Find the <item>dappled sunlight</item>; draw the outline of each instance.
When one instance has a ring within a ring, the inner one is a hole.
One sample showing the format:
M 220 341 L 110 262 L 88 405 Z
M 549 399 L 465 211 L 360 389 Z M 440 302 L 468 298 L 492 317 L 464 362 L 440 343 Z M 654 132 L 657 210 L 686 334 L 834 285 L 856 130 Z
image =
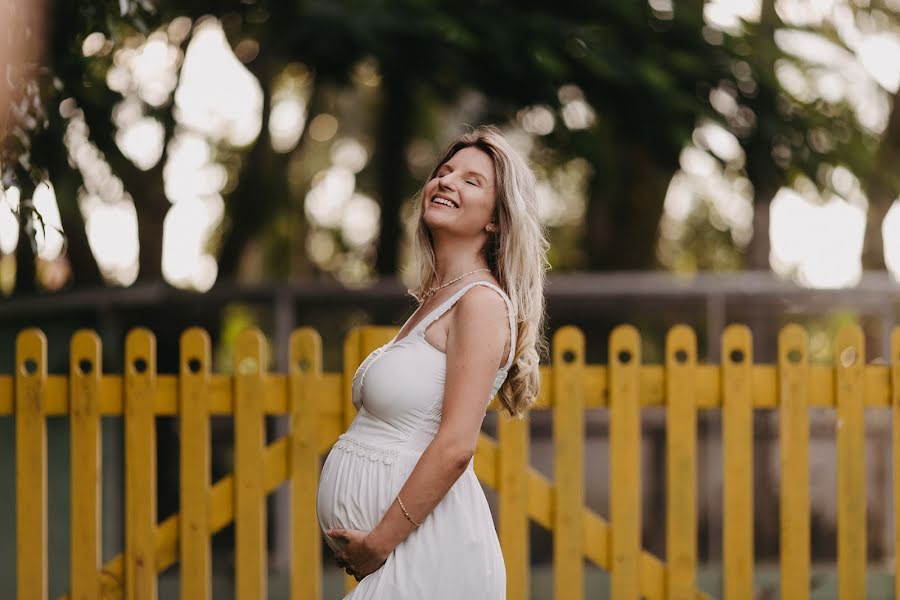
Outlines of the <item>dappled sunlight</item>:
M 64 241 L 62 233 L 62 225 L 54 187 L 47 181 L 43 181 L 36 187 L 32 201 L 35 209 L 41 216 L 42 225 L 38 223 L 35 232 L 35 238 L 38 258 L 49 261 L 56 259 L 64 248 Z
M 312 139 L 319 142 L 326 142 L 332 139 L 337 133 L 339 126 L 339 121 L 335 116 L 328 113 L 320 113 L 313 118 L 309 125 L 309 134 Z
M 268 129 L 272 147 L 277 152 L 283 153 L 291 151 L 297 144 L 306 126 L 307 114 L 307 105 L 311 91 L 312 77 L 310 70 L 301 63 L 294 63 L 285 68 L 277 78 L 273 87 L 272 98 L 272 105 L 269 116 Z
M 247 146 L 255 140 L 261 128 L 262 90 L 258 81 L 234 55 L 218 20 L 207 16 L 198 23 L 186 51 L 180 79 L 175 94 L 175 117 L 180 124 L 194 131 L 202 133 L 212 140 L 225 142 L 236 147 Z
M 139 268 L 138 263 L 139 252 L 137 215 L 133 203 L 130 198 L 112 202 L 82 191 L 77 201 L 85 220 L 85 228 L 90 247 L 104 276 L 119 285 L 128 286 L 136 280 Z
M 898 282 L 900 282 L 900 197 L 894 201 L 883 222 L 882 229 L 884 253 L 884 257 L 887 269 Z
M 775 67 L 779 82 L 797 101 L 808 103 L 820 98 L 832 104 L 848 101 L 860 125 L 875 133 L 883 132 L 890 107 L 886 92 L 893 93 L 900 87 L 900 33 L 886 29 L 885 23 L 875 24 L 871 19 L 863 23 L 858 22 L 852 4 L 841 0 L 778 0 L 775 5 L 778 17 L 786 27 L 775 32 L 775 42 L 781 50 L 799 60 L 799 64 L 781 58 Z M 756 22 L 760 16 L 760 1 L 710 0 L 704 5 L 704 18 L 711 27 L 736 35 L 742 32 L 741 21 Z M 728 115 L 730 98 L 712 95 L 710 100 L 719 112 Z M 825 27 L 832 26 L 837 34 L 837 39 L 830 39 L 812 28 Z
M 861 259 L 866 221 L 865 205 L 854 204 L 832 193 L 824 200 L 808 197 L 815 193 L 810 187 L 802 194 L 791 188 L 782 188 L 772 201 L 770 213 L 771 266 L 777 274 L 794 278 L 801 285 L 818 288 L 835 288 L 853 286 L 858 282 L 862 274 L 862 264 Z
M 843 10 L 833 10 L 832 15 L 845 47 L 817 32 L 797 29 L 781 29 L 775 32 L 775 40 L 780 49 L 798 60 L 779 59 L 776 63 L 776 74 L 782 87 L 799 101 L 808 104 L 820 99 L 832 105 L 848 102 L 859 125 L 877 135 L 886 128 L 890 107 L 888 93 L 894 93 L 900 83 L 900 36 L 895 32 L 862 33 L 856 26 L 852 12 Z
M 742 21 L 753 22 L 758 21 L 760 14 L 760 0 L 711 0 L 705 3 L 703 13 L 705 22 L 716 29 L 736 35 L 742 30 Z
M 198 291 L 207 291 L 215 282 L 217 274 L 217 265 L 214 257 L 206 251 L 209 236 L 221 220 L 224 212 L 224 204 L 220 196 L 215 195 L 201 198 L 185 198 L 177 202 L 167 213 L 164 224 L 163 251 L 162 268 L 164 277 L 173 285 L 192 288 Z
M 224 215 L 224 200 L 220 194 L 227 182 L 227 173 L 224 166 L 214 161 L 212 148 L 204 136 L 188 131 L 179 131 L 170 142 L 167 162 L 164 171 L 165 188 L 167 197 L 173 204 L 166 216 L 163 229 L 162 272 L 165 279 L 172 285 L 204 291 L 209 289 L 215 282 L 218 273 L 215 258 L 206 251 L 210 238 L 221 223 Z
M 167 159 L 163 174 L 166 195 L 173 204 L 185 199 L 219 194 L 226 185 L 228 177 L 225 167 L 213 160 L 212 149 L 204 136 L 187 131 L 179 131 L 169 143 Z M 199 223 L 197 228 L 204 228 L 205 224 Z
M 155 166 L 161 158 L 165 141 L 165 133 L 162 123 L 147 114 L 145 104 L 155 108 L 161 107 L 169 101 L 178 79 L 178 71 L 183 57 L 180 48 L 169 40 L 167 34 L 161 31 L 152 32 L 144 42 L 138 36 L 125 39 L 124 46 L 113 53 L 113 64 L 106 74 L 106 83 L 109 88 L 122 94 L 123 100 L 114 107 L 112 117 L 116 128 L 115 141 L 122 153 L 140 169 L 147 170 Z M 86 38 L 82 48 L 86 57 L 108 50 L 110 42 L 101 33 L 95 32 Z
M 567 84 L 560 87 L 558 91 L 558 97 L 562 105 L 560 112 L 563 121 L 567 128 L 571 130 L 578 130 L 588 128 L 594 125 L 596 121 L 596 115 L 594 109 L 586 100 L 582 91 L 578 86 L 571 84 Z
M 126 49 L 117 52 L 117 59 L 120 52 L 126 55 L 121 62 L 128 66 L 133 81 L 136 86 L 138 94 L 143 101 L 152 106 L 158 107 L 167 102 L 178 80 L 176 70 L 181 59 L 181 51 L 175 46 L 170 43 L 165 33 L 159 32 L 153 32 L 141 47 L 133 51 Z
M 620 6 L 587 11 L 584 24 L 571 15 L 532 23 L 535 45 L 517 55 L 502 35 L 466 39 L 466 27 L 454 32 L 454 17 L 435 32 L 442 45 L 398 64 L 392 57 L 405 41 L 380 30 L 305 29 L 283 35 L 281 9 L 249 1 L 239 10 L 197 5 L 188 18 L 166 11 L 151 18 L 101 9 L 80 9 L 78 28 L 65 47 L 74 60 L 61 60 L 54 45 L 47 86 L 57 104 L 47 107 L 50 136 L 64 128 L 65 156 L 51 156 L 43 139 L 35 136 L 36 157 L 0 165 L 0 259 L 15 252 L 20 236 L 14 209 L 39 180 L 32 201 L 48 226 L 35 234 L 39 270 L 49 262 L 83 265 L 85 256 L 67 257 L 60 217 L 80 209 L 91 251 L 107 283 L 126 286 L 137 280 L 141 254 L 138 231 L 161 248 L 162 279 L 175 287 L 206 291 L 219 277 L 218 252 L 228 257 L 222 277 L 240 277 L 256 268 L 262 279 L 325 273 L 348 285 L 365 285 L 379 271 L 408 266 L 415 193 L 452 137 L 482 123 L 493 122 L 534 170 L 539 221 L 548 228 L 553 268 L 668 268 L 675 271 L 763 269 L 766 247 L 774 273 L 808 287 L 852 286 L 859 280 L 868 201 L 862 189 L 876 181 L 870 170 L 892 155 L 880 151 L 900 79 L 900 0 L 706 0 L 692 9 L 671 0 L 648 0 L 632 13 L 640 18 L 605 29 Z M 886 266 L 900 281 L 900 205 L 894 204 L 882 226 Z M 0 287 L 24 254 L 0 267 Z M 345 20 L 354 13 L 341 4 L 332 17 Z M 399 32 L 416 24 L 402 16 L 394 25 Z M 470 78 L 465 73 L 484 67 L 485 77 Z M 67 162 L 77 173 L 56 176 Z M 390 234 L 380 239 L 383 219 Z
M 358 173 L 364 168 L 368 161 L 368 153 L 364 146 L 357 140 L 352 138 L 343 138 L 335 141 L 330 151 L 330 156 L 331 160 L 334 165 L 348 169 L 354 173 Z
M 307 237 L 306 244 L 306 249 L 309 254 L 311 259 L 318 265 L 327 266 L 336 255 L 339 249 L 331 232 L 319 229 L 310 233 Z
M 517 119 L 520 125 L 525 132 L 535 135 L 546 135 L 552 132 L 555 126 L 555 116 L 552 110 L 546 105 L 537 105 L 518 111 Z
M 692 135 L 692 139 L 696 147 L 706 149 L 716 156 L 732 169 L 744 167 L 745 153 L 738 140 L 733 134 L 716 122 L 703 120 L 695 129 Z
M 294 148 L 299 140 L 306 122 L 306 105 L 304 99 L 295 97 L 280 99 L 273 104 L 269 120 L 269 132 L 273 149 L 278 152 L 287 152 Z
M 733 248 L 742 249 L 750 242 L 753 231 L 753 187 L 744 171 L 745 154 L 734 135 L 718 124 L 708 121 L 701 121 L 692 134 L 693 143 L 683 148 L 679 160 L 680 168 L 671 179 L 665 197 L 660 225 L 659 257 L 662 263 L 676 270 L 694 271 L 698 268 L 734 268 L 737 256 L 725 254 L 727 247 L 691 249 L 692 239 L 706 237 L 696 228 L 708 226 L 727 235 Z
M 352 137 L 340 137 L 331 142 L 328 153 L 331 165 L 315 173 L 303 203 L 305 214 L 310 225 L 306 236 L 305 247 L 310 259 L 317 267 L 331 272 L 346 285 L 359 285 L 364 283 L 372 276 L 371 253 L 378 238 L 382 216 L 381 207 L 375 198 L 357 189 L 357 175 L 369 162 L 369 152 L 360 140 Z M 313 131 L 314 121 L 310 126 L 310 135 L 315 139 L 318 134 Z
M 177 69 L 181 60 L 181 50 L 170 43 L 165 33 L 154 32 L 143 42 L 137 37 L 129 38 L 124 45 L 113 54 L 113 64 L 106 74 L 106 82 L 109 89 L 121 93 L 123 97 L 136 96 L 151 106 L 160 107 L 168 101 L 177 81 Z M 99 37 L 89 44 L 90 36 L 85 40 L 85 51 L 101 52 L 106 42 L 100 33 Z
M 137 216 L 131 196 L 125 191 L 123 183 L 112 171 L 104 156 L 89 138 L 90 133 L 82 113 L 72 99 L 61 102 L 60 113 L 69 119 L 64 139 L 70 160 L 80 172 L 83 184 L 79 190 L 77 200 L 80 211 L 85 221 L 85 229 L 89 245 L 101 272 L 108 280 L 119 285 L 126 286 L 134 282 L 138 274 L 138 251 Z
M 870 76 L 882 87 L 890 93 L 895 93 L 900 87 L 900 34 L 893 32 L 881 32 L 865 38 L 858 50 L 858 59 Z
M 820 26 L 825 18 L 831 14 L 837 4 L 836 0 L 776 0 L 775 5 L 775 10 L 779 18 L 786 24 L 798 27 L 813 27 Z
M 20 194 L 19 189 L 14 186 L 4 190 L 0 184 L 0 254 L 12 254 L 17 247 L 19 235 L 18 223 L 14 211 L 18 210 Z
M 162 155 L 164 143 L 164 128 L 159 121 L 151 117 L 142 117 L 129 123 L 116 133 L 116 142 L 122 153 L 134 163 L 140 169 L 147 170 L 155 166 L 159 161 Z
M 313 179 L 312 187 L 307 194 L 304 204 L 306 215 L 314 225 L 330 228 L 337 228 L 342 221 L 344 213 L 355 189 L 355 177 L 352 171 L 344 167 L 334 166 L 326 170 L 318 172 Z
M 186 52 L 175 95 L 174 113 L 178 126 L 170 142 L 163 176 L 166 195 L 173 205 L 166 216 L 163 231 L 162 273 L 165 279 L 174 286 L 206 291 L 215 283 L 218 271 L 215 257 L 208 252 L 209 241 L 224 217 L 224 201 L 221 195 L 229 180 L 228 170 L 216 158 L 216 145 L 221 143 L 234 147 L 242 147 L 252 144 L 259 134 L 262 123 L 263 92 L 258 80 L 235 56 L 217 19 L 205 17 L 198 21 Z M 272 116 L 276 121 L 268 123 L 271 131 L 274 126 L 273 144 L 294 145 L 299 133 L 283 129 L 302 129 L 305 108 L 296 105 L 294 115 L 286 103 Z
M 349 246 L 356 248 L 366 246 L 375 240 L 379 231 L 380 215 L 380 207 L 371 197 L 360 193 L 355 193 L 347 204 L 341 223 L 341 233 L 343 241 Z
M 839 165 L 822 171 L 822 183 L 826 191 L 821 192 L 813 182 L 803 177 L 796 178 L 792 187 L 780 189 L 773 200 L 770 211 L 771 268 L 779 275 L 792 278 L 802 285 L 818 288 L 832 288 L 854 286 L 862 275 L 862 253 L 867 220 L 868 200 L 857 177 L 845 166 Z M 885 235 L 885 252 L 889 239 Z
M 547 174 L 538 168 L 538 180 L 536 192 L 540 220 L 549 227 L 571 226 L 580 223 L 584 219 L 587 204 L 586 189 L 592 168 L 586 160 L 577 157 Z
M 890 97 L 900 86 L 900 34 L 883 13 L 845 0 L 777 0 L 773 6 L 783 27 L 776 30 L 774 42 L 787 57 L 777 59 L 774 71 L 782 90 L 800 104 L 820 106 L 819 111 L 835 116 L 845 111 L 872 136 L 880 136 L 887 125 L 891 107 Z M 846 166 L 826 167 L 828 174 L 818 185 L 801 176 L 791 187 L 782 189 L 771 204 L 770 223 L 771 265 L 775 272 L 810 287 L 842 287 L 856 284 L 862 272 L 861 258 L 868 204 L 857 177 Z M 682 171 L 674 176 L 667 195 L 661 229 L 663 239 L 687 235 L 683 225 L 702 207 L 695 188 L 712 186 L 701 178 L 716 177 L 717 165 L 702 153 L 688 147 L 681 157 Z M 739 36 L 744 30 L 740 22 L 760 20 L 760 1 L 713 0 L 705 3 L 704 18 L 709 26 Z M 741 111 L 738 94 L 727 81 L 710 91 L 710 102 L 735 131 L 741 131 L 734 119 Z M 818 127 L 805 131 L 805 144 L 814 151 L 826 155 L 845 134 L 834 128 Z M 705 146 L 722 161 L 734 160 L 736 141 L 724 141 L 719 133 L 710 129 L 700 144 L 700 126 L 694 133 L 694 145 Z M 773 156 L 780 166 L 788 168 L 795 153 L 804 151 L 785 140 L 774 143 Z M 887 233 L 893 225 L 886 220 L 883 232 L 885 258 L 896 265 L 900 260 L 889 257 L 895 244 Z M 712 224 L 721 210 L 708 215 Z

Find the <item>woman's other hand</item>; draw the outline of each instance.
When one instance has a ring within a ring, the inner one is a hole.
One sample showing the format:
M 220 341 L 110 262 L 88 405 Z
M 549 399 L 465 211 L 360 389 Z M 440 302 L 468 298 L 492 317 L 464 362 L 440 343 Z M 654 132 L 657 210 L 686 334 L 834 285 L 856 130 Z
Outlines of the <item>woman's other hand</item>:
M 370 539 L 369 532 L 348 529 L 334 528 L 324 532 L 331 538 L 342 540 L 346 543 L 344 550 L 335 554 L 336 561 L 339 567 L 344 568 L 347 573 L 354 576 L 358 581 L 375 571 L 383 565 L 390 553 L 373 545 Z

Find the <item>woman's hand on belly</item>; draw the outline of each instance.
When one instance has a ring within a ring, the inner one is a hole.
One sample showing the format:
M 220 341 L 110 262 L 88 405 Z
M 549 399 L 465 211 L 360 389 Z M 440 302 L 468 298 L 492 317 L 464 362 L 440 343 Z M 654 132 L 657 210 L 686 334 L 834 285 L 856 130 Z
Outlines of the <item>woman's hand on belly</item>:
M 384 564 L 390 553 L 370 545 L 369 532 L 348 529 L 332 528 L 324 532 L 330 537 L 344 542 L 344 550 L 335 554 L 338 565 L 343 568 L 347 573 L 356 577 L 357 581 L 377 570 Z

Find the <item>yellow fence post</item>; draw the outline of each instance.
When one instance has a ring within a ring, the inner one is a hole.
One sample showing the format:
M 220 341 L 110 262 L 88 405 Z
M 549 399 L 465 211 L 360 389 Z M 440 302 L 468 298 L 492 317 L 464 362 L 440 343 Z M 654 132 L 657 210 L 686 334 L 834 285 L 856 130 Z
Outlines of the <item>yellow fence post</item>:
M 900 598 L 900 555 L 900 327 L 894 327 L 891 338 L 890 377 L 890 388 L 891 392 L 890 405 L 892 409 L 892 445 L 894 524 L 894 538 L 895 572 L 894 576 L 895 598 Z
M 322 593 L 322 559 L 321 536 L 318 525 L 316 499 L 319 477 L 319 447 L 318 443 L 321 413 L 321 397 L 320 384 L 322 373 L 322 359 L 321 338 L 314 329 L 306 327 L 293 332 L 290 339 L 290 353 L 288 371 L 289 410 L 291 415 L 289 468 L 291 508 L 291 556 L 290 591 L 292 600 L 320 600 Z
M 808 337 L 806 331 L 797 324 L 789 324 L 780 331 L 778 339 L 778 393 L 781 485 L 780 490 L 780 562 L 781 596 L 782 600 L 804 600 L 809 599 L 810 555 L 809 473 L 808 458 L 809 422 L 808 409 L 809 393 Z
M 48 594 L 47 507 L 47 450 L 45 414 L 47 378 L 47 342 L 42 330 L 30 328 L 19 333 L 16 340 L 15 405 L 16 449 L 16 514 L 17 522 L 16 551 L 17 599 L 22 600 L 45 600 Z
M 362 350 L 361 346 L 362 334 L 361 328 L 353 328 L 345 338 L 343 348 L 343 396 L 340 403 L 342 415 L 342 431 L 349 427 L 356 415 L 356 410 L 352 403 L 352 384 L 355 373 L 362 359 Z M 354 581 L 352 576 L 349 580 Z
M 721 361 L 723 465 L 723 536 L 724 586 L 725 600 L 750 600 L 754 599 L 753 578 L 754 553 L 753 534 L 753 415 L 752 378 L 753 366 L 752 335 L 750 329 L 743 325 L 731 325 L 723 332 Z
M 639 562 L 641 551 L 641 421 L 640 388 L 641 350 L 639 332 L 630 325 L 615 327 L 609 339 L 608 361 L 609 365 L 610 447 L 610 509 L 611 513 L 610 546 L 611 596 L 613 600 L 640 600 L 640 579 Z
M 266 498 L 263 485 L 264 472 L 262 468 L 265 441 L 263 383 L 263 373 L 266 367 L 263 336 L 256 328 L 243 331 L 238 338 L 235 358 L 234 395 L 235 467 L 235 490 L 236 600 L 255 600 L 267 597 Z
M 521 418 L 510 417 L 504 410 L 498 408 L 498 451 L 497 460 L 499 508 L 498 532 L 506 567 L 507 585 L 507 600 L 526 600 L 529 596 L 529 563 L 528 468 L 529 431 L 527 417 Z
M 581 599 L 584 595 L 583 543 L 584 463 L 585 430 L 584 425 L 584 337 L 582 332 L 574 326 L 564 326 L 555 332 L 552 345 L 553 425 L 554 459 L 554 475 L 556 482 L 554 490 L 555 510 L 553 524 L 554 537 L 553 552 L 553 573 L 554 597 L 560 600 Z
M 211 363 L 211 344 L 209 336 L 203 329 L 194 327 L 183 332 L 180 338 L 179 378 L 180 456 L 180 519 L 179 523 L 180 593 L 182 600 L 208 600 L 211 596 L 212 572 L 209 520 L 209 501 L 211 482 L 211 448 L 209 402 Z
M 71 516 L 70 553 L 71 572 L 70 577 L 72 600 L 97 600 L 101 595 L 99 574 L 102 560 L 101 527 L 101 494 L 102 472 L 101 455 L 100 385 L 102 374 L 102 356 L 100 339 L 94 331 L 78 330 L 70 341 L 69 380 L 70 441 L 70 512 Z
M 125 497 L 126 513 L 125 558 L 126 600 L 154 600 L 157 596 L 157 579 L 155 541 L 156 517 L 156 465 L 155 410 L 154 404 L 157 380 L 155 338 L 152 332 L 144 328 L 136 328 L 127 333 L 125 347 L 125 367 L 123 407 L 125 415 L 125 472 L 126 488 Z
M 696 401 L 694 393 L 696 357 L 696 340 L 694 332 L 686 325 L 677 325 L 669 331 L 666 340 L 665 390 L 666 406 L 666 453 L 667 459 L 666 524 L 667 600 L 692 600 L 695 594 L 696 548 L 697 539 L 696 470 Z
M 365 355 L 363 344 L 364 327 L 356 327 L 349 332 L 344 341 L 343 352 L 343 388 L 344 392 L 341 404 L 342 430 L 347 430 L 358 412 L 352 403 L 352 388 L 354 375 Z M 345 574 L 344 581 L 345 592 L 349 592 L 356 588 L 357 583 L 354 577 Z
M 837 420 L 837 490 L 838 584 L 840 600 L 854 600 L 866 597 L 866 567 L 867 561 L 866 520 L 865 445 L 864 402 L 865 386 L 865 351 L 863 330 L 857 325 L 842 328 L 835 341 L 835 385 Z

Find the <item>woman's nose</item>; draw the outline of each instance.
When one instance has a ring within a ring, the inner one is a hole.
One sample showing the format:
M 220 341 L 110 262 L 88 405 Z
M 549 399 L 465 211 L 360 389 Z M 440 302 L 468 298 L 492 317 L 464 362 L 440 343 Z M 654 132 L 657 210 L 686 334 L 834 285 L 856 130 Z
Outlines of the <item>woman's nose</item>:
M 453 189 L 454 183 L 452 180 L 452 175 L 447 174 L 438 178 L 439 187 Z

